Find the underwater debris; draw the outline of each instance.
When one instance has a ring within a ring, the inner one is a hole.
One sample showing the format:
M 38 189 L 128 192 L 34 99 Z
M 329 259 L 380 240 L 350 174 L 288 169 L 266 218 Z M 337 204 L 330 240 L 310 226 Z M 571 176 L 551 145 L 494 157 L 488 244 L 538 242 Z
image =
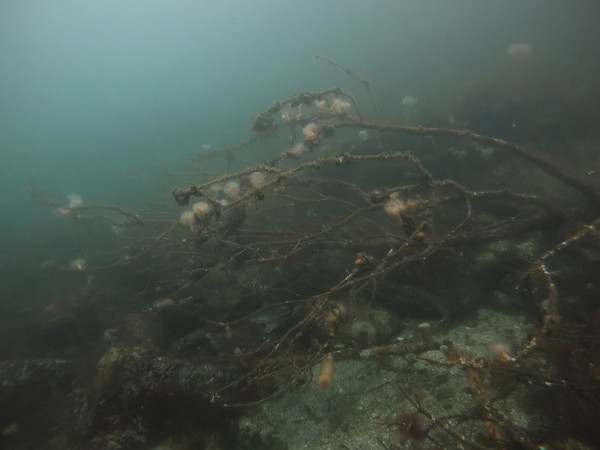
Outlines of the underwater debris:
M 578 401 L 582 412 L 570 415 L 568 430 L 557 430 L 547 440 L 558 445 L 578 433 L 591 443 L 599 439 L 584 415 L 593 416 L 598 390 L 595 313 L 591 304 L 599 290 L 593 278 L 581 282 L 562 258 L 586 269 L 595 267 L 600 192 L 577 173 L 543 153 L 499 138 L 459 129 L 384 124 L 362 121 L 355 98 L 339 87 L 299 93 L 276 103 L 255 118 L 250 139 L 222 151 L 210 151 L 211 159 L 259 144 L 269 163 L 250 162 L 242 169 L 223 174 L 204 167 L 189 185 L 171 190 L 174 202 L 187 210 L 143 215 L 108 205 L 77 204 L 69 217 L 76 224 L 117 226 L 123 230 L 112 260 L 94 270 L 136 281 L 139 292 L 104 315 L 121 315 L 120 323 L 107 323 L 103 351 L 96 355 L 79 426 L 83 443 L 100 447 L 147 445 L 155 433 L 165 435 L 179 430 L 176 420 L 157 426 L 164 409 L 175 417 L 181 404 L 183 413 L 219 416 L 261 405 L 299 388 L 330 390 L 329 402 L 344 402 L 332 383 L 343 383 L 346 366 L 369 367 L 368 373 L 385 373 L 387 386 L 411 376 L 439 384 L 429 387 L 438 397 L 396 395 L 390 403 L 403 402 L 402 408 L 393 412 L 395 437 L 419 443 L 427 440 L 441 449 L 456 446 L 543 446 L 539 431 L 553 422 L 542 414 L 526 424 L 516 412 L 527 409 L 519 402 L 535 398 L 534 388 L 552 396 L 557 405 Z M 503 151 L 529 162 L 583 197 L 561 203 L 552 195 L 519 192 L 508 184 L 486 189 L 487 183 L 454 175 L 446 166 L 456 163 L 447 152 L 431 155 L 429 136 L 473 142 L 480 156 Z M 512 330 L 481 343 L 473 336 L 455 345 L 447 337 L 455 327 L 475 320 L 482 307 L 500 298 L 528 313 L 531 331 L 526 339 Z M 372 129 L 401 146 L 398 136 L 412 136 L 416 152 L 384 151 L 367 138 Z M 578 223 L 570 234 L 559 238 L 559 225 Z M 466 392 L 459 409 L 448 392 Z M 530 242 L 529 251 L 505 243 Z M 56 203 L 40 195 L 39 202 L 56 208 Z M 417 103 L 412 97 L 405 97 L 407 109 Z M 575 317 L 578 306 L 584 309 L 586 318 Z M 454 368 L 459 377 L 446 374 Z

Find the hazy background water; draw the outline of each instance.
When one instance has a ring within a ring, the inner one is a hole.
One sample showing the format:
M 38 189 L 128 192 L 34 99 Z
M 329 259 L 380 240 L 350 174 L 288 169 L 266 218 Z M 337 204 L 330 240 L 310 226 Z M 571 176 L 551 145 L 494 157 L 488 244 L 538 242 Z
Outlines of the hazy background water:
M 358 95 L 368 110 L 362 87 L 338 69 L 314 58 L 320 53 L 351 67 L 359 74 L 370 78 L 383 113 L 378 118 L 387 122 L 402 122 L 401 101 L 407 94 L 419 99 L 420 105 L 431 105 L 505 66 L 507 45 L 516 42 L 533 43 L 535 57 L 530 63 L 536 77 L 562 80 L 561 89 L 598 83 L 600 7 L 598 1 L 533 1 L 323 0 L 290 1 L 262 0 L 210 1 L 171 0 L 34 1 L 2 0 L 0 9 L 0 205 L 3 211 L 0 238 L 4 262 L 48 241 L 61 245 L 52 237 L 57 218 L 31 200 L 26 192 L 30 182 L 61 198 L 74 191 L 86 201 L 114 203 L 133 209 L 148 209 L 146 201 L 171 202 L 161 167 L 185 168 L 192 154 L 206 144 L 216 147 L 241 141 L 248 135 L 252 117 L 274 102 L 298 91 L 321 89 L 340 84 Z

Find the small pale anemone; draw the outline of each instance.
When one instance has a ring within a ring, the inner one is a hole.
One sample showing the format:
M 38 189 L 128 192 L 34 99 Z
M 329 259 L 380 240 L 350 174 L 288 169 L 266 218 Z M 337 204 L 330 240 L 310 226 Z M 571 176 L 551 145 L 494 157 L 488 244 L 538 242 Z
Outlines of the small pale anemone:
M 350 108 L 350 103 L 342 101 L 341 99 L 337 98 L 335 98 L 330 109 L 333 112 L 341 114 L 345 114 L 349 112 Z
M 192 208 L 192 212 L 198 216 L 199 218 L 204 219 L 208 217 L 211 211 L 211 207 L 208 203 L 204 202 L 198 202 L 193 204 Z
M 76 258 L 72 260 L 71 260 L 69 264 L 69 267 L 73 270 L 82 271 L 86 269 L 87 267 L 87 263 L 85 259 L 83 258 Z
M 302 142 L 298 143 L 297 143 L 290 149 L 289 154 L 293 157 L 298 157 L 302 156 L 305 152 L 305 148 L 304 144 Z
M 281 113 L 281 119 L 287 122 L 291 122 L 292 120 L 291 114 L 288 111 L 284 110 Z
M 402 213 L 406 208 L 406 203 L 397 198 L 393 197 L 384 204 L 384 211 L 388 214 L 396 217 Z
M 67 196 L 69 203 L 68 208 L 74 208 L 79 207 L 81 206 L 83 202 L 81 196 L 77 194 L 73 193 L 72 193 Z
M 180 216 L 179 222 L 183 225 L 188 226 L 192 226 L 194 222 L 194 214 L 192 210 L 185 210 Z
M 263 173 L 257 171 L 252 173 L 249 178 L 250 182 L 251 185 L 256 189 L 261 188 L 265 183 L 265 177 Z
M 315 106 L 316 106 L 318 110 L 322 111 L 326 109 L 327 109 L 327 104 L 326 100 L 322 99 L 320 100 L 316 100 L 315 102 Z
M 311 142 L 315 140 L 316 140 L 317 136 L 318 126 L 314 123 L 308 123 L 303 129 L 303 133 L 305 140 Z
M 225 195 L 230 198 L 234 198 L 240 195 L 240 188 L 239 183 L 235 182 L 236 181 L 231 181 L 226 184 L 224 188 Z

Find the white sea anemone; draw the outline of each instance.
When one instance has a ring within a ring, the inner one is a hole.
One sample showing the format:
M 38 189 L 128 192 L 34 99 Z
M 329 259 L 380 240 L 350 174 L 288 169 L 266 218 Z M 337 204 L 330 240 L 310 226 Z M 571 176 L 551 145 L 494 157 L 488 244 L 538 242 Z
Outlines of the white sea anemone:
M 293 157 L 298 157 L 302 156 L 305 152 L 305 148 L 304 144 L 302 142 L 298 143 L 297 143 L 290 149 L 289 154 Z
M 250 176 L 249 181 L 250 179 L 250 184 L 256 189 L 258 189 L 262 187 L 265 183 L 265 177 L 263 173 L 259 172 L 253 172 Z
M 392 198 L 384 204 L 384 211 L 388 214 L 397 217 L 406 209 L 406 204 L 402 201 L 397 198 Z
M 226 184 L 224 188 L 225 195 L 230 198 L 234 198 L 240 195 L 240 184 L 234 181 L 231 181 Z
M 208 217 L 211 211 L 211 207 L 208 203 L 204 202 L 197 202 L 192 205 L 192 212 L 202 219 Z
M 303 133 L 305 140 L 310 142 L 314 141 L 317 137 L 317 133 L 318 129 L 317 125 L 314 123 L 308 123 L 303 129 Z
M 68 208 L 75 208 L 81 206 L 83 202 L 81 196 L 77 194 L 73 193 L 67 195 L 69 202 Z
M 315 106 L 316 106 L 318 110 L 322 111 L 327 109 L 327 101 L 323 99 L 319 100 L 316 100 L 315 102 Z
M 351 106 L 350 103 L 342 101 L 341 99 L 337 98 L 335 98 L 330 109 L 333 112 L 341 114 L 345 114 L 349 111 Z
M 185 210 L 180 216 L 179 222 L 183 225 L 187 226 L 191 226 L 194 222 L 194 215 L 193 211 L 189 210 Z

